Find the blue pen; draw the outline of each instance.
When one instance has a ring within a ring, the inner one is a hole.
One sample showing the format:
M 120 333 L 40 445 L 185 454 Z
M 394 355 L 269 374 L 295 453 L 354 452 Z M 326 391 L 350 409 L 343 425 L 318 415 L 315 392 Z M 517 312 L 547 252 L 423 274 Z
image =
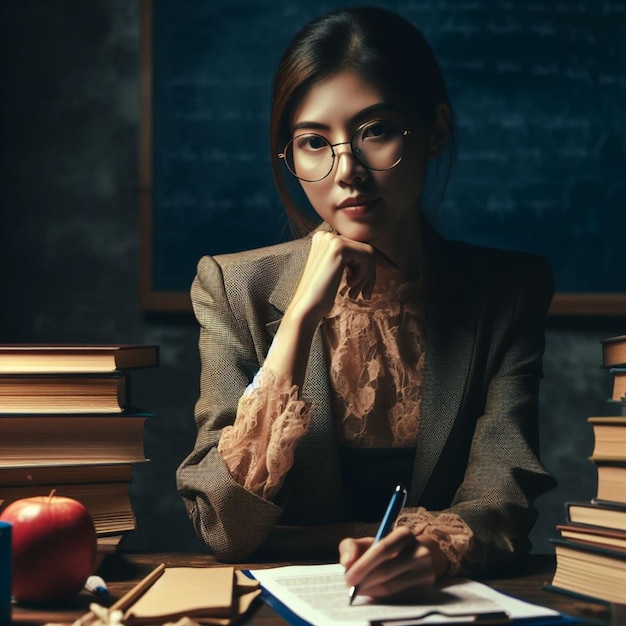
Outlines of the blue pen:
M 407 495 L 406 489 L 401 485 L 397 485 L 392 495 L 386 511 L 376 534 L 373 545 L 377 543 L 391 531 L 401 510 L 405 503 Z M 351 587 L 349 593 L 349 605 L 351 605 L 358 592 L 358 585 Z

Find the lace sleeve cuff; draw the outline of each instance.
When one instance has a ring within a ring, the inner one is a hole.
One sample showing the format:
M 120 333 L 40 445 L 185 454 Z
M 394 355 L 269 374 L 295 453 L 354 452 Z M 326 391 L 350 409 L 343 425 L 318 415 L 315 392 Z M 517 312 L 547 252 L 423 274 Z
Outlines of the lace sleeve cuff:
M 310 404 L 300 399 L 298 387 L 283 379 L 278 380 L 271 371 L 262 368 L 240 399 L 234 424 L 224 428 L 218 446 L 218 450 L 233 477 L 248 490 L 269 500 L 276 496 L 282 485 L 285 477 L 292 465 L 296 446 L 301 437 L 306 433 L 310 420 Z
M 416 538 L 425 537 L 435 542 L 451 563 L 447 575 L 456 575 L 462 568 L 475 566 L 481 558 L 481 549 L 474 537 L 474 533 L 458 515 L 452 513 L 427 511 L 423 506 L 415 508 L 405 508 L 397 520 L 397 525 L 407 526 Z

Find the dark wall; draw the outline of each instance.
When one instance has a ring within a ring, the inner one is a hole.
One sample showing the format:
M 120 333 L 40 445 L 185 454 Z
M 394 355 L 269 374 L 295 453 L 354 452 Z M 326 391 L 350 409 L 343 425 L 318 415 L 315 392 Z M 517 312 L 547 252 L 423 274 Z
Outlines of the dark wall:
M 191 549 L 199 546 L 175 490 L 174 471 L 194 441 L 193 406 L 197 394 L 199 373 L 196 326 L 192 318 L 148 318 L 140 311 L 138 284 L 139 246 L 139 2 L 134 0 L 3 0 L 0 6 L 2 77 L 1 117 L 2 123 L 0 256 L 2 305 L 0 309 L 0 342 L 104 342 L 154 343 L 161 346 L 161 367 L 133 373 L 133 400 L 140 406 L 157 414 L 146 426 L 146 453 L 153 463 L 136 469 L 132 492 L 139 530 L 128 538 L 127 546 L 148 549 Z
M 140 310 L 138 292 L 139 230 L 138 209 L 139 73 L 139 0 L 1 0 L 0 7 L 2 77 L 0 157 L 0 294 L 0 342 L 132 342 L 160 344 L 162 360 L 159 369 L 133 373 L 133 397 L 140 406 L 157 414 L 147 425 L 146 450 L 153 463 L 137 469 L 131 492 L 138 519 L 138 530 L 128 537 L 127 548 L 163 550 L 191 550 L 200 547 L 175 491 L 174 471 L 194 442 L 193 407 L 198 391 L 197 329 L 193 319 L 182 316 L 148 316 Z M 563 501 L 593 496 L 596 472 L 587 459 L 593 441 L 586 417 L 607 412 L 605 399 L 611 390 L 607 372 L 599 369 L 601 337 L 626 332 L 626 319 L 550 318 L 545 365 L 546 377 L 541 396 L 543 457 L 547 466 L 560 480 L 559 488 L 540 500 L 541 518 L 533 534 L 536 552 L 550 551 L 546 538 L 554 534 L 554 525 L 563 519 Z M 620 137 L 623 142 L 624 124 L 621 120 Z

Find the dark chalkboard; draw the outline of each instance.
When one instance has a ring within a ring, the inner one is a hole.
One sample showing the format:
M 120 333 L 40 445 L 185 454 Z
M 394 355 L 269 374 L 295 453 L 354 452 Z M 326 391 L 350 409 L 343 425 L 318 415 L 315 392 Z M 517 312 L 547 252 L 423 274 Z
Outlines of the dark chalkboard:
M 432 44 L 444 69 L 460 129 L 459 163 L 437 217 L 438 229 L 446 236 L 505 248 L 529 250 L 549 256 L 554 268 L 557 288 L 553 314 L 623 314 L 626 308 L 626 0 L 453 0 L 405 0 L 380 4 L 396 10 L 419 26 Z M 291 0 L 144 0 L 142 44 L 143 106 L 142 179 L 142 300 L 146 310 L 189 309 L 188 291 L 201 255 L 236 251 L 275 243 L 287 237 L 287 225 L 270 173 L 268 127 L 271 78 L 281 52 L 297 29 L 311 18 L 340 4 Z

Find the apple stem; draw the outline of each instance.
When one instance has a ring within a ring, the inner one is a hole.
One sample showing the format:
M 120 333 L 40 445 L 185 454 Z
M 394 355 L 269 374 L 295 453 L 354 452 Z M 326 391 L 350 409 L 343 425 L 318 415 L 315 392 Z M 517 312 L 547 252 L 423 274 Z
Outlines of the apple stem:
M 51 502 L 52 499 L 56 492 L 56 489 L 52 489 L 49 495 L 49 501 Z

